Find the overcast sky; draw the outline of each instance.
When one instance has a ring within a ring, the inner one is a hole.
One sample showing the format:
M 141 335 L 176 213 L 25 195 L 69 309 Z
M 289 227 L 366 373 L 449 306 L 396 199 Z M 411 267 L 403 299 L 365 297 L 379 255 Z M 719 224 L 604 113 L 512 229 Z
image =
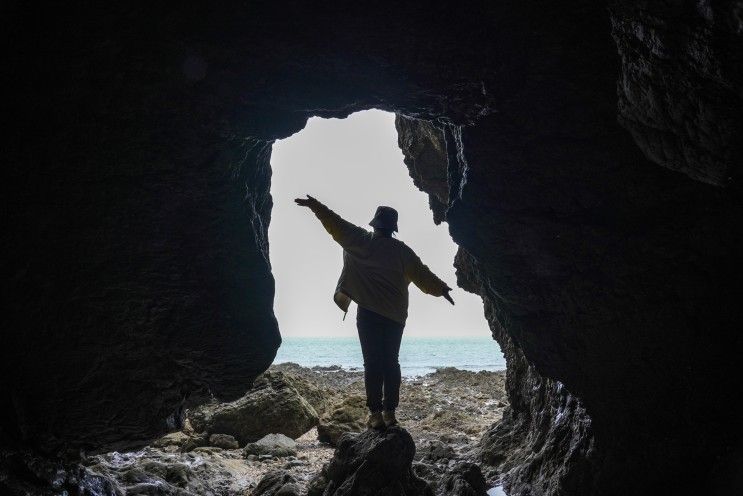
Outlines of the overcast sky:
M 297 206 L 292 200 L 309 193 L 347 220 L 370 230 L 369 223 L 378 205 L 390 205 L 399 211 L 399 239 L 409 245 L 433 271 L 453 288 L 454 308 L 444 299 L 423 294 L 411 283 L 409 313 L 405 333 L 412 337 L 490 336 L 480 298 L 457 287 L 453 262 L 456 246 L 448 235 L 448 224 L 434 225 L 427 196 L 416 189 L 403 162 L 403 155 L 398 147 L 393 113 L 372 110 L 354 114 L 345 119 L 329 119 L 311 118 L 302 131 L 274 144 L 271 161 L 273 173 L 271 191 L 274 203 L 269 231 L 271 265 L 276 282 L 275 312 L 284 337 L 317 336 L 355 336 L 356 305 L 352 304 L 346 320 L 342 322 L 342 312 L 333 302 L 332 297 L 342 266 L 342 249 L 332 239 L 309 209 Z

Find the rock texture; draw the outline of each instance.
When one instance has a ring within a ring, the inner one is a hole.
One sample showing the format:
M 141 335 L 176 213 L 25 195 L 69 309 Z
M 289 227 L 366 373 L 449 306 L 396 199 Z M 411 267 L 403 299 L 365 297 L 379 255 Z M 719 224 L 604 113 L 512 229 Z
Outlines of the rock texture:
M 356 395 L 345 398 L 331 407 L 327 414 L 320 418 L 318 426 L 318 437 L 320 441 L 336 446 L 341 436 L 348 432 L 360 432 L 366 428 L 366 417 L 368 414 L 368 409 L 366 406 L 366 399 L 364 396 Z
M 438 486 L 437 495 L 444 496 L 486 496 L 488 487 L 484 478 L 480 470 L 477 465 L 470 463 L 460 463 L 452 468 L 449 472 L 445 474 Z
M 292 456 L 297 454 L 297 446 L 294 440 L 282 434 L 268 434 L 257 441 L 247 444 L 242 451 L 244 456 L 254 455 L 258 456 L 263 455 L 268 455 L 281 458 L 282 457 Z
M 403 428 L 393 427 L 381 431 L 369 430 L 357 435 L 347 434 L 342 437 L 332 459 L 325 470 L 326 486 L 323 494 L 327 496 L 384 494 L 391 495 L 434 495 L 427 483 L 415 475 L 412 470 L 412 463 L 415 452 L 415 445 L 411 436 Z
M 211 434 L 208 440 L 208 444 L 211 446 L 217 447 L 225 449 L 236 449 L 240 446 L 238 442 L 233 436 L 226 434 Z
M 547 494 L 559 490 L 577 494 L 584 488 L 589 487 L 597 469 L 592 465 L 594 457 L 591 421 L 580 401 L 572 395 L 558 382 L 541 376 L 499 322 L 497 314 L 499 296 L 490 285 L 484 270 L 466 250 L 460 248 L 455 259 L 459 286 L 483 297 L 485 315 L 507 361 L 506 389 L 509 403 L 501 421 L 494 424 L 481 441 L 481 460 L 492 467 L 491 477 L 502 481 L 510 493 Z M 440 191 L 437 180 L 429 187 L 425 178 L 446 175 L 449 165 L 445 130 L 437 134 L 438 144 L 428 147 L 445 150 L 441 154 L 431 155 L 423 148 L 405 146 L 415 141 L 412 137 L 419 133 L 423 142 L 432 140 L 431 126 L 428 122 L 397 116 L 396 125 L 400 136 L 408 136 L 407 140 L 399 140 L 408 165 L 417 164 L 417 170 L 410 173 L 423 178 L 415 183 L 430 195 L 439 197 Z M 429 443 L 423 450 L 424 459 L 431 461 L 446 457 L 447 447 Z
M 505 377 L 506 371 L 486 371 L 472 372 L 444 366 L 431 373 L 415 378 L 404 378 L 397 415 L 398 420 L 413 437 L 421 454 L 426 456 L 430 451 L 429 442 L 446 446 L 448 452 L 461 456 L 471 451 L 490 425 L 500 420 L 507 405 Z M 273 364 L 269 370 L 288 372 L 295 377 L 299 376 L 322 391 L 328 393 L 328 399 L 336 406 L 321 417 L 317 429 L 318 437 L 326 442 L 333 443 L 346 431 L 357 432 L 366 429 L 365 423 L 368 413 L 365 403 L 363 370 L 343 370 L 336 366 L 304 368 L 292 363 Z M 493 343 L 493 352 L 497 351 L 497 345 Z
M 17 2 L 3 8 L 2 31 L 10 41 L 3 78 L 9 90 L 2 112 L 12 124 L 4 136 L 3 210 L 8 224 L 2 270 L 6 307 L 0 376 L 0 445 L 30 447 L 51 455 L 143 445 L 181 422 L 183 410 L 213 393 L 221 402 L 238 400 L 273 359 L 280 340 L 272 310 L 273 284 L 268 256 L 271 142 L 300 130 L 309 116 L 340 117 L 372 106 L 426 122 L 401 137 L 414 180 L 431 193 L 436 220 L 445 220 L 461 249 L 462 277 L 483 296 L 494 336 L 509 350 L 511 416 L 514 461 L 539 439 L 554 440 L 529 461 L 499 467 L 511 474 L 511 493 L 623 494 L 628 473 L 643 493 L 735 494 L 742 452 L 738 410 L 729 406 L 730 392 L 739 390 L 737 359 L 743 350 L 737 289 L 743 246 L 740 192 L 742 82 L 740 1 L 658 2 L 631 0 L 552 2 L 522 1 L 355 4 L 195 2 L 176 10 L 165 4 L 52 5 L 38 11 Z M 445 144 L 447 188 L 442 183 L 444 169 L 425 166 L 441 155 Z
M 187 417 L 194 429 L 198 432 L 228 434 L 232 436 L 242 445 L 259 439 L 269 434 L 276 433 L 283 434 L 291 438 L 298 438 L 317 424 L 319 418 L 313 407 L 296 390 L 282 372 L 271 372 L 267 371 L 256 380 L 253 388 L 243 397 L 233 402 L 203 405 L 190 412 Z
M 252 496 L 299 496 L 300 492 L 295 479 L 288 473 L 284 471 L 273 471 L 266 474 L 253 491 Z
M 630 131 L 635 141 L 647 156 L 655 162 L 699 180 L 724 187 L 732 186 L 740 190 L 743 170 L 743 121 L 740 117 L 743 110 L 740 88 L 743 83 L 743 52 L 740 47 L 743 30 L 743 8 L 739 2 L 650 2 L 642 0 L 624 1 L 609 1 L 612 33 L 621 59 L 621 70 L 617 81 L 619 122 Z
M 396 127 L 398 134 L 398 146 L 405 151 L 404 160 L 415 186 L 428 193 L 430 207 L 434 215 L 434 222 L 439 225 L 445 218 L 445 212 L 448 205 L 449 197 L 448 156 L 443 127 L 430 121 L 422 120 L 413 121 L 399 115 L 396 118 Z

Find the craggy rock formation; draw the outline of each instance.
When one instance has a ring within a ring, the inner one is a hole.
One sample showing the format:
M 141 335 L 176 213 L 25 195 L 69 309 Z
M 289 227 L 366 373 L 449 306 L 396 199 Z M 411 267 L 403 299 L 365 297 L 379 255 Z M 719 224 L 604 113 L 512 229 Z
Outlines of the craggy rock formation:
M 323 494 L 327 496 L 384 494 L 391 495 L 424 495 L 433 496 L 433 492 L 425 481 L 417 477 L 412 471 L 412 463 L 415 452 L 415 445 L 409 433 L 400 427 L 392 427 L 380 431 L 368 430 L 358 435 L 348 434 L 342 436 L 334 455 L 324 472 L 327 483 Z
M 509 357 L 512 412 L 494 442 L 507 457 L 499 462 L 513 494 L 623 494 L 629 473 L 639 492 L 732 493 L 743 457 L 738 411 L 727 403 L 738 388 L 741 308 L 735 291 L 743 246 L 741 222 L 742 9 L 739 1 L 657 2 L 634 0 L 543 2 L 523 1 L 334 6 L 312 2 L 199 2 L 173 9 L 164 4 L 76 6 L 62 3 L 37 12 L 19 2 L 5 5 L 1 23 L 7 38 L 4 114 L 12 124 L 6 134 L 3 204 L 9 224 L 3 270 L 6 307 L 0 376 L 0 444 L 59 454 L 144 444 L 180 421 L 183 408 L 210 392 L 223 402 L 241 397 L 273 358 L 280 339 L 271 308 L 273 292 L 266 235 L 270 214 L 270 150 L 272 141 L 298 132 L 311 115 L 340 117 L 372 106 L 428 122 L 402 135 L 415 182 L 431 193 L 436 220 L 446 219 L 460 252 L 462 279 L 483 296 L 492 330 Z M 435 128 L 445 135 L 447 189 L 440 168 L 429 170 L 423 163 L 442 154 Z M 541 446 L 540 457 L 524 458 L 529 446 Z
M 396 125 L 399 146 L 404 152 L 404 161 L 407 166 L 415 186 L 429 194 L 429 204 L 434 216 L 434 221 L 437 225 L 444 220 L 449 197 L 449 186 L 447 149 L 442 128 L 429 121 L 407 119 L 398 115 L 396 119 Z
M 460 247 L 455 260 L 459 286 L 483 297 L 486 317 L 508 363 L 506 386 L 509 404 L 502 421 L 494 424 L 481 443 L 481 460 L 494 468 L 494 472 L 511 493 L 548 494 L 560 490 L 570 494 L 580 492 L 582 487 L 590 487 L 595 471 L 591 421 L 578 399 L 571 395 L 561 383 L 541 376 L 529 362 L 498 320 L 496 303 L 499 298 L 488 281 L 485 271 L 467 251 Z M 429 122 L 397 116 L 396 121 L 400 146 L 404 153 L 406 162 L 417 186 L 428 193 L 431 198 L 442 198 L 441 184 L 435 178 L 445 176 L 449 163 L 447 156 L 447 130 L 434 126 Z M 412 146 L 418 133 L 426 147 Z M 437 214 L 431 201 L 435 220 Z M 427 178 L 434 178 L 430 186 Z M 442 150 L 432 154 L 430 150 Z

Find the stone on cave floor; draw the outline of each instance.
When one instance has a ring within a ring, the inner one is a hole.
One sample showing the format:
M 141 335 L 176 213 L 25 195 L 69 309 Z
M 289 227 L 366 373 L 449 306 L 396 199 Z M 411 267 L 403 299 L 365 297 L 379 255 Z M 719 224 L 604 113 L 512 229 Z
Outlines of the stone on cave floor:
M 180 449 L 185 452 L 189 452 L 197 448 L 205 446 L 208 444 L 208 437 L 204 432 L 199 434 L 194 434 L 190 435 L 188 440 L 182 445 Z
M 200 406 L 188 413 L 188 418 L 195 431 L 199 432 L 228 434 L 234 436 L 241 445 L 257 440 L 270 433 L 280 433 L 292 438 L 299 437 L 317 424 L 318 418 L 315 410 L 293 385 L 290 377 L 279 371 L 267 371 L 256 380 L 253 388 L 242 397 L 235 401 L 227 403 L 213 403 Z
M 236 449 L 240 447 L 237 441 L 233 436 L 226 434 L 213 434 L 209 436 L 209 445 L 225 449 Z
M 365 397 L 358 395 L 346 396 L 342 401 L 332 406 L 328 412 L 320 418 L 318 426 L 318 439 L 323 442 L 336 446 L 340 438 L 344 433 L 351 432 L 361 432 L 366 428 L 365 419 L 368 411 L 365 402 Z
M 184 445 L 191 440 L 191 436 L 180 431 L 169 433 L 159 438 L 152 442 L 151 446 L 159 448 L 165 448 L 173 446 L 179 448 Z
M 450 444 L 445 443 L 439 440 L 425 440 L 418 444 L 418 448 L 416 454 L 416 460 L 421 461 L 435 462 L 446 459 L 452 459 L 456 457 L 456 453 Z
M 247 457 L 251 455 L 256 455 L 260 458 L 265 456 L 281 458 L 282 457 L 297 456 L 297 443 L 292 439 L 282 434 L 268 434 L 256 442 L 248 443 L 243 450 L 243 456 Z
M 252 496 L 299 496 L 300 492 L 300 488 L 297 484 L 297 480 L 290 474 L 283 470 L 274 470 L 267 473 L 260 481 L 252 492 Z
M 186 452 L 191 451 L 197 448 L 205 446 L 209 443 L 208 437 L 204 434 L 197 434 L 180 431 L 169 433 L 154 441 L 150 446 L 161 449 L 167 452 L 181 451 Z
M 409 433 L 401 427 L 391 427 L 383 430 L 368 430 L 360 434 L 346 433 L 340 439 L 337 448 L 325 471 L 326 486 L 323 495 L 328 496 L 359 495 L 433 495 L 432 490 L 427 482 L 415 475 L 412 469 L 412 463 L 415 452 L 415 444 Z
M 484 477 L 479 467 L 473 463 L 461 462 L 456 464 L 444 474 L 438 483 L 436 492 L 437 496 L 486 496 L 488 487 Z

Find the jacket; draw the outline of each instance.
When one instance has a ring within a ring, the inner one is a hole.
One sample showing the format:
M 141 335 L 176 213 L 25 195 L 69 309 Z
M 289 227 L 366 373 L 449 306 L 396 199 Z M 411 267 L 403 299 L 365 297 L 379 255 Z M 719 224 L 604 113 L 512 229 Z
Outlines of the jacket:
M 352 300 L 364 308 L 380 314 L 402 324 L 406 323 L 408 308 L 408 287 L 411 282 L 425 293 L 435 296 L 441 296 L 450 288 L 429 269 L 414 252 L 402 241 L 370 232 L 345 220 L 321 203 L 317 202 L 309 206 L 327 231 L 343 249 L 343 268 L 333 298 L 338 307 L 346 313 Z

